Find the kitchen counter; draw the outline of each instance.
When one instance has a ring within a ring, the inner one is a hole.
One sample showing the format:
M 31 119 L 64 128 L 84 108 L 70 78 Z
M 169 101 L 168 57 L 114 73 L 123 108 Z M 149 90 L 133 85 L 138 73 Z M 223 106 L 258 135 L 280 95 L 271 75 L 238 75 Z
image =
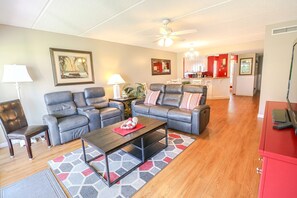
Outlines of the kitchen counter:
M 208 87 L 207 95 L 207 99 L 229 99 L 230 97 L 230 78 L 228 77 L 216 77 L 214 78 L 210 77 L 207 77 L 203 78 L 186 78 L 177 80 L 173 80 L 170 82 L 167 83 L 179 83 L 187 81 L 190 81 L 190 84 L 194 84 L 205 85 Z

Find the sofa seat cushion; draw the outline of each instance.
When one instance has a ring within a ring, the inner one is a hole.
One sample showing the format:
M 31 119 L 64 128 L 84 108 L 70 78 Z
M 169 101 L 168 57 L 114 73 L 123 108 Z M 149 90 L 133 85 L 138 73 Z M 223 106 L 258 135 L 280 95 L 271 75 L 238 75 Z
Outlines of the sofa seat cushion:
M 177 108 L 170 110 L 168 113 L 168 119 L 174 120 L 187 122 L 190 123 L 191 121 L 192 110 L 182 109 Z
M 78 128 L 89 124 L 87 123 L 89 122 L 87 117 L 82 115 L 71 115 L 73 116 L 69 116 L 58 119 L 58 123 L 59 131 L 61 132 L 65 132 L 75 128 Z
M 119 109 L 112 107 L 105 107 L 107 108 L 103 108 L 99 109 L 100 112 L 99 113 L 102 121 L 103 120 L 108 119 L 114 117 L 119 116 L 121 115 L 121 111 Z
M 143 104 L 139 104 L 134 106 L 134 111 L 138 113 L 145 114 L 149 114 L 149 111 L 152 106 L 153 106 L 155 105 Z
M 167 119 L 167 115 L 169 111 L 170 110 L 176 107 L 171 106 L 157 105 L 156 105 L 157 106 L 152 106 L 149 111 L 149 114 L 152 115 L 160 117 L 166 117 Z

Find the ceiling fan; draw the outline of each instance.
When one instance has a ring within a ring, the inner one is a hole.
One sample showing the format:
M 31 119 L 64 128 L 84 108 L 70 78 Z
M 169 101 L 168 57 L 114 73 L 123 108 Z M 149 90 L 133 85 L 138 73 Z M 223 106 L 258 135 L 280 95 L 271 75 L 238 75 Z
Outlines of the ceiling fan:
M 189 34 L 197 32 L 197 30 L 195 29 L 191 29 L 179 31 L 174 32 L 169 26 L 169 23 L 173 22 L 169 19 L 163 19 L 162 23 L 163 25 L 160 29 L 160 35 L 156 35 L 159 37 L 157 41 L 160 46 L 164 47 L 168 47 L 172 45 L 174 40 L 184 40 L 177 36 L 182 35 Z

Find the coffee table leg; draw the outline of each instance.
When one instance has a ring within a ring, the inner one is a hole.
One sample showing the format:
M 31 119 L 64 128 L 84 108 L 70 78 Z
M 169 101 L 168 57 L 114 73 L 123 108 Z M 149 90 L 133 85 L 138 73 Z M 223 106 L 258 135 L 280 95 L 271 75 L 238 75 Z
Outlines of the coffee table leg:
M 144 139 L 145 138 L 141 137 L 141 146 L 142 158 L 142 162 L 146 161 L 145 160 L 144 151 Z
M 108 159 L 108 155 L 105 154 L 104 156 L 105 156 L 106 167 L 106 171 L 108 186 L 110 187 L 111 186 L 110 177 L 109 168 Z
M 82 146 L 84 159 L 85 163 L 87 163 L 85 149 L 84 140 L 82 138 L 81 142 L 82 140 Z
M 166 148 L 168 145 L 168 128 L 166 123 L 165 128 L 165 132 L 166 138 L 165 136 Z

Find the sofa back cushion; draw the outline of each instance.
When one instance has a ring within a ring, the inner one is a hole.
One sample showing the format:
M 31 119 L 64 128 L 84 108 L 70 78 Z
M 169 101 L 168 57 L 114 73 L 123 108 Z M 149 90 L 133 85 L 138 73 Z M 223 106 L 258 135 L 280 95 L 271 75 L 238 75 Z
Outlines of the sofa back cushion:
M 164 98 L 165 86 L 164 84 L 154 83 L 150 85 L 150 90 L 155 91 L 160 91 L 160 93 L 156 103 L 157 105 L 161 105 L 163 101 Z
M 58 118 L 59 118 L 72 115 L 77 114 L 77 111 L 76 106 L 73 100 L 72 93 L 69 91 L 63 91 L 59 92 L 55 92 L 49 93 L 44 95 L 44 99 L 46 104 L 48 113 Z
M 73 98 L 75 103 L 77 107 L 83 107 L 87 106 L 84 96 L 84 92 L 75 92 L 77 93 L 73 93 Z
M 178 84 L 170 84 L 166 85 L 164 97 L 162 105 L 167 105 L 177 107 L 179 107 L 182 97 L 182 85 Z
M 108 102 L 105 97 L 105 91 L 103 87 L 95 87 L 93 88 L 88 88 L 84 89 L 84 94 L 87 105 L 92 105 L 99 109 L 101 108 L 108 107 Z
M 200 103 L 198 104 L 202 105 L 206 104 L 207 94 L 207 86 L 199 85 L 184 85 L 183 88 L 183 92 L 198 93 L 202 94 L 200 101 Z

